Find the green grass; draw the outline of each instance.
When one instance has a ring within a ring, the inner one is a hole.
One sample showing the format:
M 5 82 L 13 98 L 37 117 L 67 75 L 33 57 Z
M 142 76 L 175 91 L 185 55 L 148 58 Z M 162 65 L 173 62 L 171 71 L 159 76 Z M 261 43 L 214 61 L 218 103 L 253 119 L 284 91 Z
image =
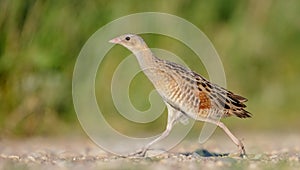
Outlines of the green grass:
M 253 113 L 254 119 L 241 122 L 229 119 L 234 127 L 241 126 L 246 129 L 292 129 L 296 127 L 299 119 L 298 108 L 300 89 L 299 71 L 300 61 L 300 28 L 298 16 L 300 9 L 300 2 L 296 0 L 286 1 L 281 0 L 275 1 L 223 1 L 219 0 L 207 1 L 196 1 L 176 0 L 171 3 L 167 1 L 157 1 L 142 2 L 135 0 L 126 2 L 105 0 L 99 1 L 74 1 L 70 0 L 62 1 L 17 1 L 1 0 L 0 5 L 0 131 L 8 134 L 29 135 L 39 133 L 57 133 L 59 128 L 77 122 L 76 115 L 73 108 L 71 92 L 72 74 L 76 58 L 85 42 L 97 29 L 109 22 L 122 16 L 138 12 L 155 11 L 170 13 L 186 19 L 196 25 L 211 39 L 222 59 L 227 77 L 228 88 L 248 98 L 249 111 Z M 167 49 L 180 56 L 191 55 L 182 44 L 171 39 L 153 35 L 144 35 L 145 39 L 154 47 Z M 143 92 L 130 94 L 138 108 L 144 109 L 150 106 L 144 92 L 150 91 L 151 86 L 146 85 L 144 91 L 137 82 L 133 82 L 132 88 Z M 105 61 L 110 64 L 112 68 L 116 67 L 128 51 L 114 48 L 113 56 L 108 55 Z M 105 74 L 105 79 L 101 79 L 97 90 L 105 89 L 104 93 L 108 94 L 112 70 L 100 70 L 98 74 Z M 206 71 L 201 68 L 201 62 L 195 62 L 192 58 L 184 58 L 191 68 L 205 75 Z M 110 97 L 100 99 L 105 106 L 105 113 L 116 113 Z M 152 129 L 155 125 L 163 122 L 164 118 L 147 126 L 146 129 Z M 110 121 L 117 122 L 122 118 L 113 115 Z M 136 77 L 145 83 L 144 77 Z M 127 129 L 124 125 L 121 129 Z M 53 124 L 58 124 L 53 128 Z

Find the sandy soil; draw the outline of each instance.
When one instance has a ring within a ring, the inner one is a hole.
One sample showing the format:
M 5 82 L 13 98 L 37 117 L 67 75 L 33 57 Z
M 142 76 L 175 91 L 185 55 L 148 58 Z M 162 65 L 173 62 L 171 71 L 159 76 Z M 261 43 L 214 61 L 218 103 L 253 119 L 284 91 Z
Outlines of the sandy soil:
M 292 133 L 268 133 L 266 134 L 262 133 L 260 134 L 252 134 L 244 135 L 244 141 L 248 154 L 248 158 L 241 158 L 234 154 L 225 154 L 231 152 L 233 153 L 237 151 L 234 145 L 225 136 L 219 135 L 215 136 L 203 145 L 198 144 L 196 139 L 187 139 L 171 150 L 155 157 L 137 158 L 126 158 L 113 155 L 104 151 L 92 142 L 86 137 L 61 137 L 57 138 L 41 137 L 37 137 L 25 139 L 1 139 L 0 144 L 0 169 L 146 169 L 208 169 L 300 169 L 300 134 Z M 148 152 L 148 156 L 157 152 L 162 150 L 152 150 Z

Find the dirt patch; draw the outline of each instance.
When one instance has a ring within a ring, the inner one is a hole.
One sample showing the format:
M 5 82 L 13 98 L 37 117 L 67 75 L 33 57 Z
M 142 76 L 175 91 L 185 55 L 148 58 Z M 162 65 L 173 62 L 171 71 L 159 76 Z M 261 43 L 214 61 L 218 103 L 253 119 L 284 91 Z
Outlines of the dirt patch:
M 187 169 L 199 169 L 203 168 L 218 169 L 264 169 L 268 168 L 283 169 L 298 169 L 300 166 L 300 135 L 296 134 L 250 134 L 245 136 L 245 144 L 248 154 L 248 158 L 242 158 L 235 154 L 236 149 L 230 141 L 225 139 L 227 137 L 221 136 L 213 137 L 209 142 L 203 145 L 199 145 L 196 140 L 186 140 L 172 150 L 157 156 L 142 158 L 126 158 L 110 154 L 102 150 L 88 139 L 84 137 L 48 138 L 35 137 L 35 138 L 12 140 L 2 139 L 0 143 L 0 168 L 3 169 L 177 169 L 182 168 Z M 148 156 L 157 152 L 161 152 L 161 150 L 149 150 Z M 227 152 L 232 150 L 232 153 Z

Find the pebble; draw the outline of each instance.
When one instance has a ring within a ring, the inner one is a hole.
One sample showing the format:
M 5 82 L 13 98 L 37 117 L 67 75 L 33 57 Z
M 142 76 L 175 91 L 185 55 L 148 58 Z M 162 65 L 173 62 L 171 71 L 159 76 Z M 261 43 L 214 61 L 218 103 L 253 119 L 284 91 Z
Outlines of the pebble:
M 297 156 L 292 156 L 287 159 L 290 161 L 300 162 L 299 161 L 299 157 Z
M 9 155 L 11 156 L 7 156 L 7 158 L 14 160 L 20 160 L 20 156 L 14 155 Z
M 83 147 L 83 151 L 77 148 L 80 144 L 67 147 L 63 151 L 64 147 L 58 144 L 58 148 L 55 148 L 56 144 L 53 144 L 52 148 L 38 148 L 35 150 L 30 147 L 24 146 L 21 153 L 12 147 L 10 150 L 6 149 L 5 152 L 0 153 L 0 169 L 6 165 L 15 164 L 15 162 L 26 165 L 45 166 L 51 166 L 45 169 L 68 169 L 67 167 L 74 169 L 83 169 L 84 166 L 96 167 L 92 169 L 106 169 L 111 166 L 116 167 L 115 169 L 121 169 L 117 167 L 132 169 L 158 169 L 185 169 L 189 168 L 198 169 L 230 169 L 238 167 L 244 167 L 242 169 L 266 169 L 266 165 L 272 165 L 272 167 L 282 167 L 282 169 L 289 169 L 289 166 L 296 167 L 300 167 L 300 158 L 299 147 L 287 148 L 280 148 L 272 150 L 262 151 L 258 150 L 257 153 L 248 155 L 248 159 L 243 159 L 234 154 L 219 156 L 204 157 L 208 154 L 203 154 L 204 150 L 199 150 L 198 153 L 192 152 L 180 153 L 175 151 L 169 152 L 165 152 L 161 150 L 151 150 L 147 153 L 149 157 L 145 158 L 123 158 L 116 156 L 112 156 L 109 154 L 101 151 L 99 152 L 99 148 L 91 146 L 87 149 Z M 193 151 L 192 149 L 178 148 L 184 151 Z M 13 167 L 5 169 L 14 169 Z M 200 151 L 203 155 L 201 157 Z

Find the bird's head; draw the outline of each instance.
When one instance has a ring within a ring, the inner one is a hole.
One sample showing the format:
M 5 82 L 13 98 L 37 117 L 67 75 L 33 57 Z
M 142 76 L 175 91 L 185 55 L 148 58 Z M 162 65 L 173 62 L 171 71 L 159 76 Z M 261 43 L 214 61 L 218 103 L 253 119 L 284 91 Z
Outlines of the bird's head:
M 144 50 L 148 48 L 146 44 L 141 37 L 135 34 L 126 34 L 115 38 L 109 41 L 111 43 L 118 44 L 122 45 L 134 53 Z

